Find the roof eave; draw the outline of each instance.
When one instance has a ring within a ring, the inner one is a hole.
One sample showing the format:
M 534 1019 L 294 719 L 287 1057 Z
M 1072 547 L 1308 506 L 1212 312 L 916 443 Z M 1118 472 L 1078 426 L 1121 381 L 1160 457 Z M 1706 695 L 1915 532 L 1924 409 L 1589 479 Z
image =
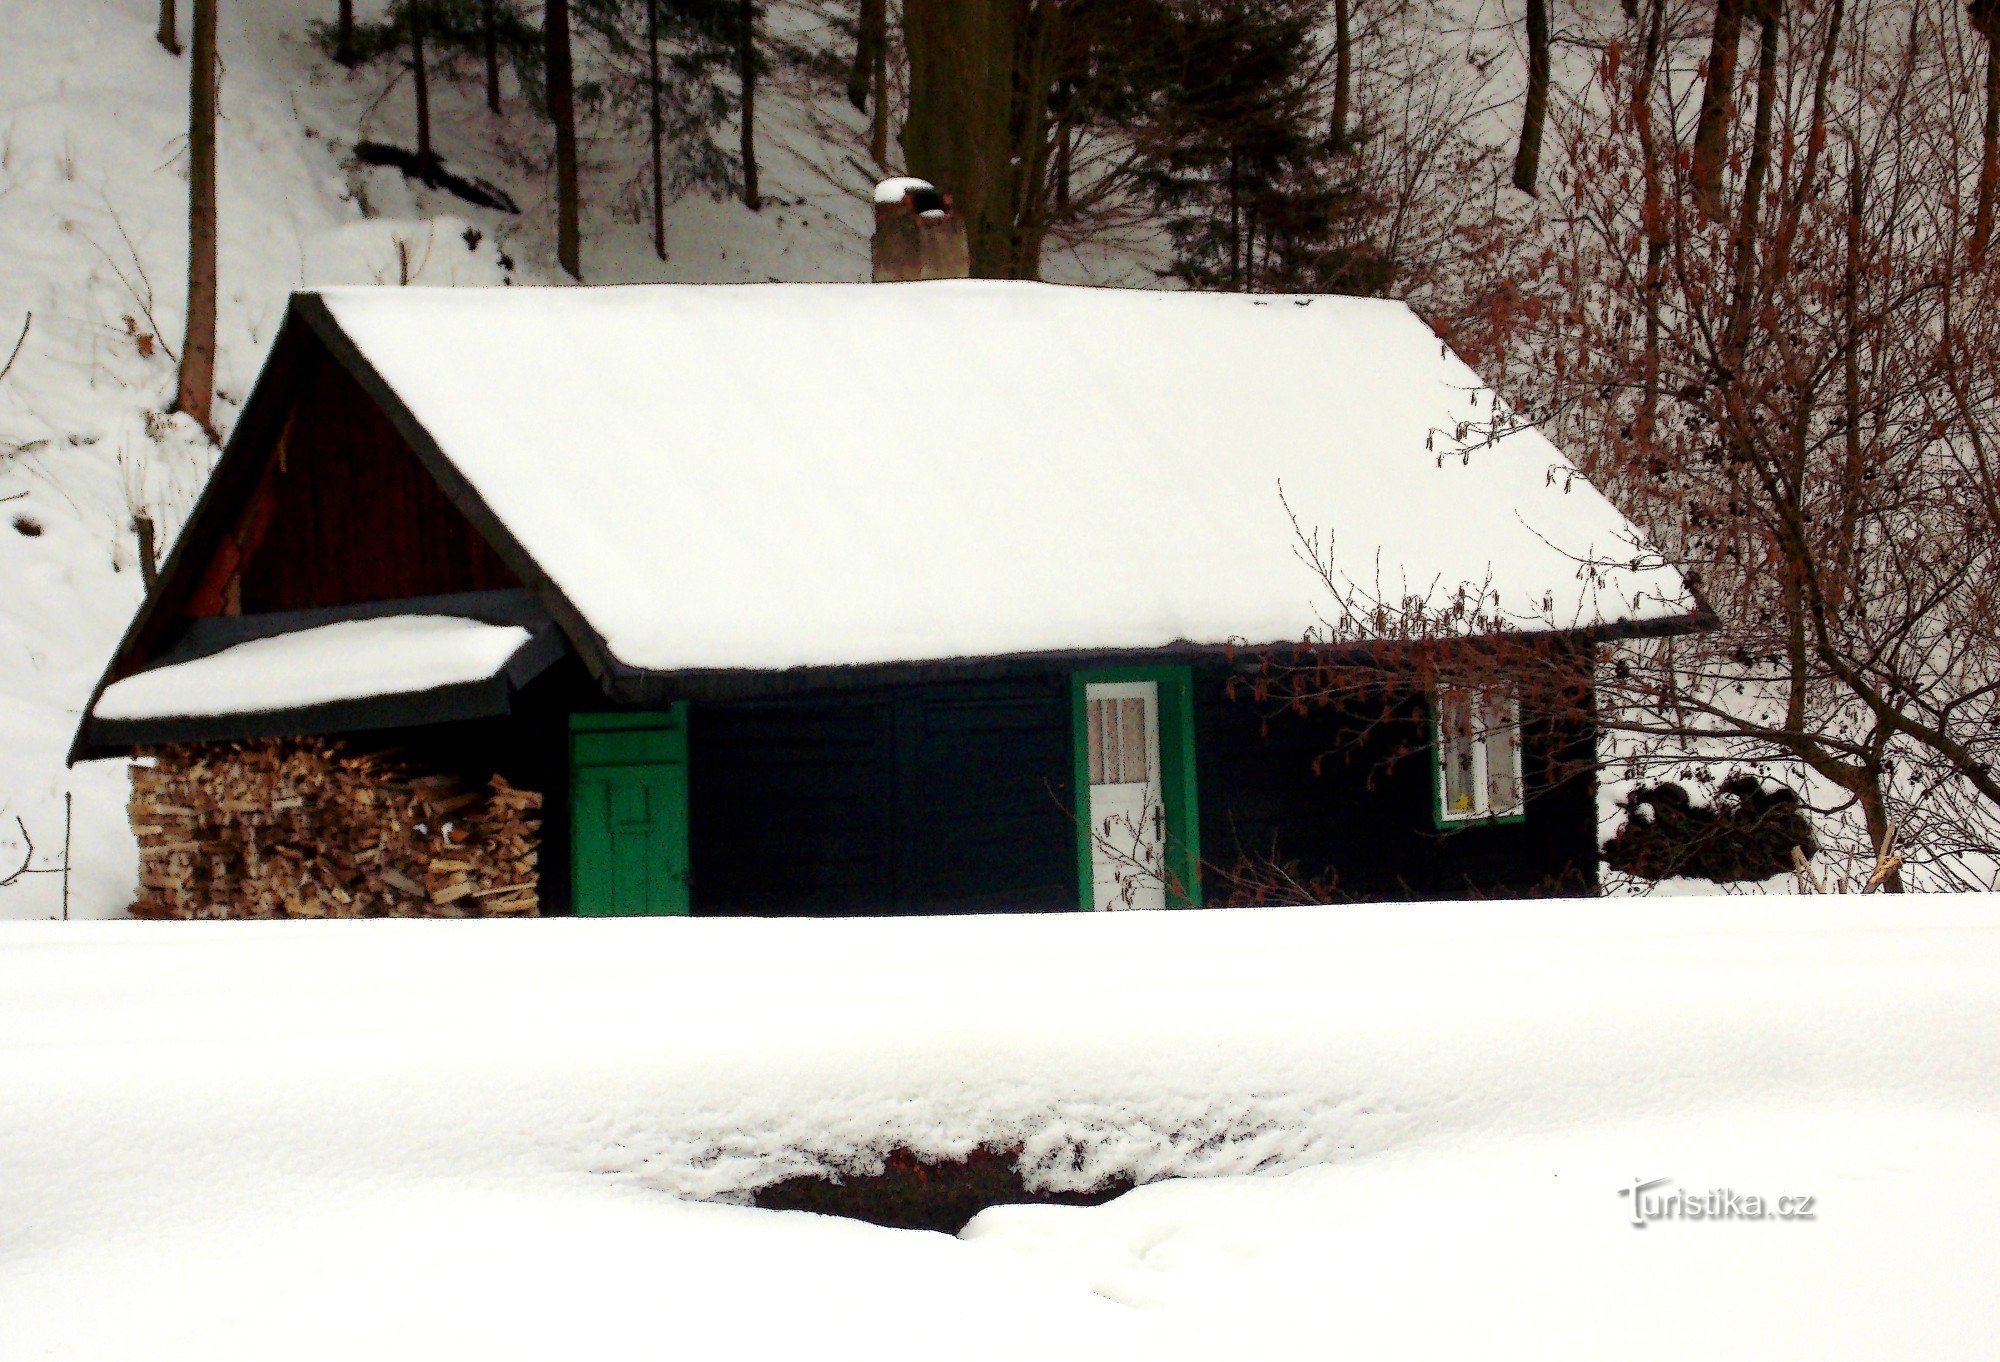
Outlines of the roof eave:
M 1333 645 L 1310 645 L 1300 640 L 1200 643 L 1185 641 L 1154 648 L 1052 650 L 881 663 L 810 665 L 781 668 L 694 668 L 652 671 L 616 662 L 604 690 L 613 702 L 632 705 L 658 704 L 678 700 L 753 698 L 820 690 L 839 690 L 971 675 L 992 677 L 1169 664 L 1204 663 L 1231 664 L 1325 646 L 1363 658 L 1397 647 L 1395 640 L 1361 639 Z M 1594 644 L 1625 639 L 1676 636 L 1715 627 L 1716 618 L 1704 604 L 1693 611 L 1669 617 L 1620 621 L 1574 628 L 1469 636 L 1448 641 L 1469 646 L 1491 645 L 1505 639 L 1542 637 Z

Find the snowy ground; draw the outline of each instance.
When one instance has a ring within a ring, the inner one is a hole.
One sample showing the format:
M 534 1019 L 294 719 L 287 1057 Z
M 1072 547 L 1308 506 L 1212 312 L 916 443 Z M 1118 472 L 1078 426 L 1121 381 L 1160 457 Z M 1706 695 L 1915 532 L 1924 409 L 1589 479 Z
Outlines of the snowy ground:
M 627 1356 L 704 1346 L 749 1356 L 1343 1356 L 1397 1358 L 1992 1358 L 2000 1348 L 2000 1200 L 1988 1172 L 2000 1139 L 2000 898 L 1498 905 L 958 920 L 8 925 L 0 944 L 0 1357 Z M 893 1143 L 940 1153 L 1018 1139 L 1046 1181 L 1204 1174 L 1142 1188 L 1098 1209 L 996 1208 L 954 1240 L 712 1202 L 809 1167 L 860 1166 Z M 1630 1185 L 1656 1177 L 1673 1190 L 1815 1197 L 1812 1220 L 1631 1223 Z

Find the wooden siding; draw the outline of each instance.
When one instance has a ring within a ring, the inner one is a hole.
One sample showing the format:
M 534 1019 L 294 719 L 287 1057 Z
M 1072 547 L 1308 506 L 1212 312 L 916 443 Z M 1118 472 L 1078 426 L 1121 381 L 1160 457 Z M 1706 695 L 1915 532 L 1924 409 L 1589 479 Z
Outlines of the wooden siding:
M 316 354 L 299 384 L 295 406 L 231 541 L 242 561 L 220 576 L 236 578 L 235 587 L 197 592 L 188 613 L 257 612 L 324 608 L 419 596 L 516 587 L 521 584 L 470 522 L 448 501 L 383 412 L 344 368 Z M 203 583 L 217 580 L 213 569 Z
M 1241 857 L 1294 862 L 1300 880 L 1335 879 L 1339 899 L 1384 900 L 1595 893 L 1597 852 L 1594 780 L 1582 775 L 1551 786 L 1552 758 L 1560 753 L 1570 767 L 1589 753 L 1589 732 L 1563 731 L 1525 715 L 1526 817 L 1516 822 L 1440 830 L 1434 825 L 1427 708 L 1421 696 L 1405 696 L 1355 751 L 1327 757 L 1316 774 L 1313 760 L 1344 745 L 1339 734 L 1358 720 L 1336 707 L 1301 715 L 1276 713 L 1225 694 L 1225 673 L 1215 670 L 1196 674 L 1196 747 L 1204 858 L 1213 866 L 1228 868 Z M 1211 876 L 1206 887 L 1210 903 L 1226 900 L 1229 889 Z M 1412 754 L 1394 759 L 1400 746 Z
M 1066 805 L 1072 758 L 1067 678 L 1055 676 L 996 682 L 944 683 L 852 693 L 813 701 L 697 704 L 689 721 L 694 903 L 696 913 L 816 914 L 1069 909 L 1075 905 L 1073 824 Z

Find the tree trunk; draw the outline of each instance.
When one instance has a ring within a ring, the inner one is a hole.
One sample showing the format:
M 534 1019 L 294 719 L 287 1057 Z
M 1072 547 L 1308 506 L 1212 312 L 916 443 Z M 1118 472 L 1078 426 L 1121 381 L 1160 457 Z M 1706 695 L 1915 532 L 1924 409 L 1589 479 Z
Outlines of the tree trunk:
M 429 176 L 435 168 L 430 112 L 428 75 L 424 49 L 424 22 L 420 6 L 412 6 L 408 13 L 408 21 L 416 116 L 416 159 L 419 176 Z
M 1668 241 L 1666 200 L 1657 139 L 1653 130 L 1653 88 L 1664 45 L 1666 0 L 1649 0 L 1647 33 L 1640 50 L 1639 67 L 1634 83 L 1632 116 L 1641 143 L 1644 184 L 1642 227 L 1647 243 L 1643 293 L 1645 316 L 1645 338 L 1642 356 L 1642 399 L 1634 430 L 1635 444 L 1650 446 L 1657 419 L 1661 349 L 1662 309 Z
M 1842 329 L 1842 421 L 1846 467 L 1842 482 L 1833 577 L 1842 593 L 1852 588 L 1856 556 L 1856 535 L 1867 479 L 1865 463 L 1862 361 L 1863 331 L 1860 306 L 1864 280 L 1863 217 L 1867 204 L 1867 179 L 1858 149 L 1850 142 L 1850 168 L 1841 289 Z
M 1774 0 L 1761 21 L 1753 136 L 1734 241 L 1735 285 L 1728 326 L 1725 355 L 1732 370 L 1738 369 L 1753 326 L 1761 235 L 1762 197 L 1771 159 L 1772 125 L 1777 94 L 1779 17 Z
M 189 251 L 186 320 L 175 409 L 190 416 L 213 436 L 212 414 L 217 324 L 217 181 L 216 158 L 217 95 L 217 0 L 193 0 L 190 68 L 189 167 Z
M 1352 0 L 1335 0 L 1335 65 L 1333 103 L 1331 119 L 1331 141 L 1334 151 L 1345 151 L 1349 145 L 1352 68 L 1351 14 Z
M 502 111 L 500 87 L 500 69 L 494 0 L 482 0 L 482 33 L 487 107 L 491 113 L 498 115 Z
M 1013 62 L 1013 98 L 1009 112 L 1010 146 L 1006 157 L 1008 217 L 1010 229 L 1009 276 L 1026 279 L 1038 278 L 1042 246 L 1050 218 L 1051 143 L 1049 129 L 1058 50 L 1062 49 L 1064 14 L 1059 3 L 1022 4 L 1015 30 L 1017 45 Z
M 544 18 L 546 77 L 550 114 L 555 126 L 558 230 L 557 251 L 559 264 L 573 278 L 580 280 L 580 220 L 578 170 L 568 0 L 547 0 Z
M 161 45 L 170 55 L 181 56 L 183 51 L 178 39 L 175 0 L 160 0 L 159 23 L 156 37 Z
M 878 168 L 886 169 L 888 164 L 889 85 L 888 80 L 889 60 L 886 13 L 886 0 L 873 0 L 883 12 L 878 39 L 872 50 L 872 95 L 870 137 L 871 156 Z
M 902 135 L 909 172 L 952 194 L 966 224 L 972 275 L 1001 279 L 1012 275 L 1015 207 L 1013 201 L 1014 109 L 1017 6 L 1014 0 L 904 0 L 904 33 L 909 55 L 909 108 Z
M 1522 126 L 1514 168 L 1513 183 L 1518 190 L 1531 195 L 1536 194 L 1550 77 L 1550 39 L 1547 0 L 1526 0 L 1525 27 L 1528 50 L 1528 74 Z
M 333 59 L 339 64 L 351 68 L 357 64 L 358 56 L 354 42 L 354 15 L 353 0 L 339 0 L 337 14 L 336 44 Z
M 1971 25 L 1986 40 L 1985 110 L 1982 134 L 1982 149 L 1973 234 L 1970 249 L 1971 262 L 1976 266 L 1982 263 L 1991 239 L 1995 209 L 1996 179 L 2000 179 L 2000 0 L 1974 0 L 1969 9 Z
M 847 97 L 857 110 L 868 109 L 878 51 L 886 46 L 886 0 L 859 0 L 857 19 L 857 39 L 854 57 L 848 73 Z
M 150 511 L 140 511 L 133 514 L 133 527 L 136 534 L 138 555 L 143 589 L 149 599 L 158 586 L 158 556 L 156 526 Z
M 659 40 L 659 0 L 646 0 L 647 11 L 648 72 L 650 104 L 649 116 L 652 171 L 652 196 L 654 249 L 658 258 L 664 262 L 667 258 L 664 233 L 664 210 L 663 119 Z
M 753 211 L 759 211 L 761 206 L 754 138 L 756 74 L 755 30 L 755 0 L 739 0 L 738 37 L 739 76 L 741 89 L 741 152 L 744 204 Z
M 1074 84 L 1065 79 L 1057 86 L 1057 104 L 1053 112 L 1057 125 L 1053 191 L 1055 211 L 1059 215 L 1067 213 L 1071 203 L 1074 138 L 1073 112 L 1074 106 Z
M 1886 858 L 1892 851 L 1890 841 L 1894 828 L 1881 787 L 1879 772 L 1870 769 L 1861 777 L 1856 795 L 1862 809 L 1871 844 L 1879 858 Z M 1881 893 L 1904 893 L 1903 880 L 1898 866 L 1887 871 L 1880 884 Z
M 1691 176 L 1696 202 L 1711 219 L 1722 216 L 1721 185 L 1726 149 L 1728 127 L 1734 112 L 1734 84 L 1743 13 L 1742 0 L 1718 0 L 1702 99 L 1699 109 L 1691 163 Z
M 1227 188 L 1229 208 L 1229 278 L 1231 291 L 1243 291 L 1242 269 L 1240 264 L 1242 249 L 1242 222 L 1241 199 L 1238 182 L 1237 155 L 1232 151 L 1227 176 Z

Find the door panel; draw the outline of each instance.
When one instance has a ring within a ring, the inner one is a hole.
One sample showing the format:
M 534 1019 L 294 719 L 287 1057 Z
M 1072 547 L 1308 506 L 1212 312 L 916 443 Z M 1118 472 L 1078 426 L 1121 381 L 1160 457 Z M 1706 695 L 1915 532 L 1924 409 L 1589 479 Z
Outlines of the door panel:
M 578 915 L 664 915 L 688 913 L 689 900 L 685 705 L 653 714 L 572 715 L 571 774 L 574 902 Z
M 1165 908 L 1165 814 L 1161 776 L 1158 684 L 1147 682 L 1089 683 L 1085 695 L 1085 735 L 1093 904 L 1098 910 Z

